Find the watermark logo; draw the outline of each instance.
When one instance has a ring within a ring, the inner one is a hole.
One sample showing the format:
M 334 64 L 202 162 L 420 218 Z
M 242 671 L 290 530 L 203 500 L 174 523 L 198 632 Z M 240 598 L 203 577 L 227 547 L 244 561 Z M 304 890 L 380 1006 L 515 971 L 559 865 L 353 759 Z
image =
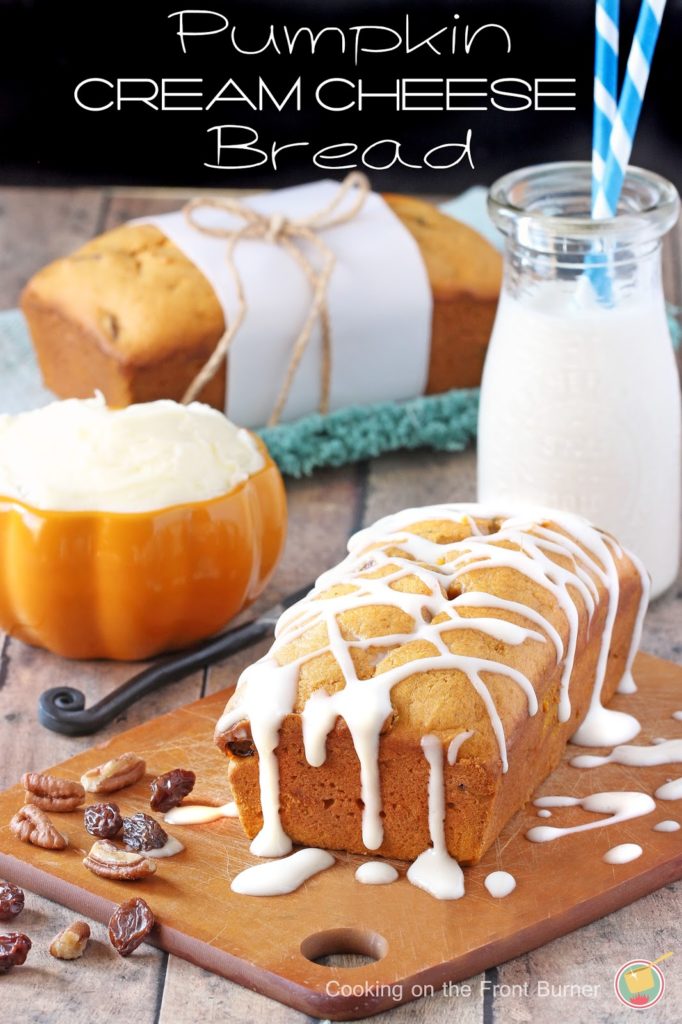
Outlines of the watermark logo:
M 622 966 L 615 975 L 614 986 L 616 995 L 622 1003 L 632 1008 L 644 1010 L 650 1008 L 660 1001 L 664 993 L 665 983 L 663 974 L 657 963 L 673 954 L 669 953 L 655 961 L 641 960 L 633 960 Z

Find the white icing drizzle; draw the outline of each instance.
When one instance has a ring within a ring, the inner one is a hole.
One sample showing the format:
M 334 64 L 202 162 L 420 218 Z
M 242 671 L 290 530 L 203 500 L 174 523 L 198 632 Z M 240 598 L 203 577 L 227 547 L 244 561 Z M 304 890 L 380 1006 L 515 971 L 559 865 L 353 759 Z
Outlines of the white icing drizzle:
M 294 891 L 316 874 L 332 866 L 336 860 L 328 851 L 312 848 L 304 848 L 285 858 L 255 865 L 240 872 L 232 881 L 231 888 L 235 893 L 252 896 L 270 896 L 283 895 Z
M 624 674 L 619 683 L 617 689 L 618 693 L 627 695 L 637 692 L 637 686 L 631 673 Z
M 632 666 L 640 645 L 644 621 L 649 601 L 651 589 L 651 579 L 642 561 L 633 552 L 628 552 L 628 557 L 637 570 L 639 575 L 642 591 L 642 596 L 634 626 L 631 644 L 623 675 L 617 688 L 617 692 L 628 695 L 637 692 L 637 687 L 632 672 Z M 622 551 L 618 548 L 618 557 L 622 557 Z M 621 742 L 628 742 L 624 738 Z
M 580 802 L 577 798 L 569 796 L 548 796 L 536 798 L 533 802 L 535 806 L 542 808 L 555 807 L 553 808 L 575 806 Z
M 594 553 L 607 565 L 607 572 L 601 576 L 609 594 L 609 603 L 590 706 L 582 723 L 572 738 L 572 742 L 585 746 L 612 746 L 626 743 L 639 734 L 641 727 L 639 721 L 632 715 L 603 707 L 601 693 L 606 671 L 609 649 L 618 606 L 619 586 L 616 558 L 623 558 L 623 552 L 610 537 L 604 534 L 604 540 L 600 539 L 601 549 Z M 644 618 L 648 605 L 650 590 L 650 579 L 640 560 L 629 551 L 628 556 L 639 573 L 641 584 L 641 597 L 624 671 L 618 686 L 625 694 L 636 688 L 632 674 L 632 666 L 640 644 Z M 580 542 L 585 543 L 583 536 Z
M 452 739 L 448 747 L 447 756 L 447 760 L 450 765 L 454 765 L 456 763 L 460 749 L 466 740 L 475 734 L 473 731 L 464 731 Z
M 652 744 L 656 745 L 661 744 L 667 742 L 666 738 L 661 737 L 657 737 L 652 740 Z
M 612 825 L 650 813 L 655 810 L 655 801 L 647 794 L 638 792 L 617 791 L 597 793 L 583 798 L 560 796 L 550 796 L 534 800 L 535 806 L 550 807 L 580 806 L 585 810 L 593 813 L 609 815 L 608 819 L 602 819 L 575 826 L 560 828 L 549 826 L 537 826 L 529 830 L 525 835 L 529 840 L 537 843 L 550 841 L 572 833 L 576 833 Z
M 673 740 L 664 740 L 657 744 L 637 746 L 631 745 L 616 746 L 609 755 L 604 756 L 586 755 L 579 755 L 571 759 L 571 765 L 578 768 L 591 768 L 613 763 L 634 767 L 645 767 L 676 763 L 682 763 L 682 738 Z
M 293 711 L 300 667 L 308 661 L 330 652 L 342 673 L 345 686 L 331 694 L 318 688 L 305 703 L 301 715 L 306 759 L 315 767 L 325 762 L 327 738 L 338 717 L 346 721 L 360 765 L 363 843 L 368 850 L 380 848 L 383 838 L 378 757 L 381 729 L 392 714 L 391 689 L 404 679 L 434 670 L 459 670 L 485 706 L 497 743 L 503 772 L 508 768 L 505 732 L 484 675 L 504 676 L 525 694 L 529 716 L 537 713 L 537 697 L 528 677 L 503 662 L 454 653 L 443 636 L 459 630 L 473 630 L 509 645 L 551 642 L 562 670 L 558 719 L 563 722 L 570 718 L 570 682 L 575 659 L 580 621 L 577 592 L 591 621 L 596 605 L 599 581 L 608 591 L 608 604 L 589 714 L 575 738 L 585 745 L 611 746 L 630 740 L 640 729 L 634 717 L 603 708 L 600 699 L 619 596 L 617 560 L 624 556 L 613 540 L 577 516 L 542 509 L 504 520 L 495 534 L 481 534 L 473 518 L 497 518 L 497 514 L 475 504 L 455 504 L 404 510 L 351 537 L 348 557 L 320 577 L 312 593 L 284 613 L 277 624 L 275 643 L 268 655 L 242 673 L 237 689 L 237 698 L 221 717 L 216 731 L 222 735 L 240 722 L 248 721 L 259 758 L 259 777 L 264 826 L 250 848 L 259 856 L 282 856 L 292 848 L 279 819 L 279 777 L 276 750 L 282 720 Z M 501 567 L 511 568 L 548 591 L 565 615 L 569 630 L 566 644 L 553 624 L 531 607 L 481 592 L 466 591 L 449 599 L 453 584 L 465 574 Z M 413 622 L 409 632 L 361 639 L 343 637 L 337 617 L 352 608 L 383 606 L 397 608 Z M 352 655 L 353 649 L 388 649 L 420 641 L 420 657 L 383 672 L 380 663 L 371 679 L 358 679 Z M 413 524 L 432 520 L 470 524 L 473 535 L 455 543 L 438 543 L 408 531 Z M 281 666 L 277 654 L 313 627 L 328 639 L 319 648 Z M 459 614 L 466 607 L 521 615 L 527 626 L 487 615 L 469 618 Z M 644 595 L 625 668 L 628 673 L 637 648 L 647 599 Z M 411 593 L 396 588 L 407 576 L 419 580 L 425 593 Z M 330 588 L 342 586 L 346 593 L 324 596 Z M 549 556 L 561 556 L 563 566 Z
M 505 871 L 495 871 L 487 875 L 484 881 L 485 887 L 493 898 L 503 898 L 509 895 L 516 887 L 516 881 L 513 875 Z
M 460 899 L 464 894 L 464 876 L 460 865 L 448 854 L 445 836 L 445 792 L 443 772 L 443 753 L 441 743 L 437 736 L 430 734 L 422 738 L 421 745 L 430 767 L 428 792 L 429 828 L 432 846 L 423 852 L 408 868 L 407 879 L 414 885 L 426 891 L 437 899 Z
M 655 791 L 655 798 L 668 801 L 682 799 L 682 777 L 674 780 L 669 780 Z
M 359 866 L 355 873 L 355 879 L 362 884 L 375 885 L 383 885 L 392 883 L 399 877 L 398 872 L 391 864 L 380 861 L 367 861 Z
M 670 819 L 666 819 L 653 826 L 653 831 L 664 832 L 674 832 L 680 830 L 680 822 Z
M 571 742 L 581 746 L 596 747 L 612 746 L 625 743 L 636 737 L 641 728 L 639 721 L 632 715 L 605 707 L 598 701 L 591 706 L 582 724 L 572 738 Z
M 616 846 L 610 849 L 604 854 L 603 859 L 606 863 L 613 864 L 625 864 L 639 858 L 643 854 L 643 849 L 640 845 L 633 843 L 624 843 Z
M 164 817 L 164 821 L 169 824 L 180 825 L 188 825 L 209 823 L 222 818 L 238 817 L 238 810 L 233 800 L 221 806 L 212 806 L 188 804 L 175 807 L 168 811 Z
M 184 848 L 183 844 L 178 841 L 175 837 L 169 835 L 166 841 L 162 847 L 144 851 L 144 856 L 152 858 L 164 858 L 173 856 L 181 852 Z
M 540 809 L 537 813 L 537 817 L 548 818 L 552 816 L 552 812 L 548 809 Z
M 558 662 L 562 659 L 564 652 L 563 642 L 558 632 L 549 620 L 533 609 L 521 603 L 505 599 L 485 593 L 473 592 L 466 592 L 457 596 L 450 604 L 454 607 L 476 607 L 488 609 L 495 609 L 517 614 L 540 626 L 548 635 L 555 647 Z M 544 639 L 541 634 L 532 633 L 534 639 Z
M 256 662 L 243 673 L 238 684 L 242 699 L 238 708 L 224 714 L 218 725 L 219 730 L 227 729 L 238 722 L 248 719 L 254 744 L 258 751 L 261 803 L 264 825 L 252 842 L 250 849 L 257 857 L 282 857 L 293 849 L 291 840 L 282 827 L 279 812 L 279 770 L 276 752 L 282 720 L 291 712 L 295 697 L 299 663 L 295 661 L 280 667 L 271 657 Z
M 673 712 L 672 717 L 674 719 L 678 721 L 682 721 L 682 710 L 677 711 Z

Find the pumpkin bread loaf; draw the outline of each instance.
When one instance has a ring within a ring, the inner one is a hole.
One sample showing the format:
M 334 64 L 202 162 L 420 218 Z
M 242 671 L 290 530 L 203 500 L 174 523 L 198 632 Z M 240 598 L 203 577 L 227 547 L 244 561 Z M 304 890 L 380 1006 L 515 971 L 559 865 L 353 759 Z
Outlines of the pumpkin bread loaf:
M 229 778 L 244 830 L 252 838 L 263 828 L 263 801 L 273 802 L 262 781 L 274 765 L 279 815 L 284 832 L 297 844 L 412 859 L 429 847 L 429 764 L 421 745 L 423 737 L 435 734 L 443 750 L 445 838 L 449 854 L 462 863 L 476 863 L 545 777 L 558 765 L 566 745 L 593 705 L 608 701 L 629 668 L 645 581 L 640 564 L 584 520 L 559 514 L 522 521 L 491 518 L 476 506 L 440 506 L 397 514 L 352 538 L 347 560 L 321 578 L 312 594 L 282 616 L 272 652 L 245 672 L 216 730 L 216 741 L 229 758 Z M 602 681 L 597 677 L 601 646 L 609 651 Z M 606 620 L 611 601 L 618 607 L 611 633 Z M 372 790 L 372 776 L 378 765 L 378 792 Z
M 133 224 L 114 229 L 42 269 L 28 283 L 21 298 L 45 384 L 60 397 L 88 397 L 98 388 L 112 407 L 164 398 L 179 400 L 215 348 L 226 328 L 222 308 L 209 282 L 200 271 L 155 225 Z M 424 259 L 434 299 L 428 392 L 475 386 L 480 382 L 483 360 L 496 309 L 501 279 L 501 256 L 473 230 L 443 214 L 427 202 L 390 194 L 385 201 L 417 241 Z M 221 369 L 199 394 L 198 399 L 224 410 L 227 374 Z

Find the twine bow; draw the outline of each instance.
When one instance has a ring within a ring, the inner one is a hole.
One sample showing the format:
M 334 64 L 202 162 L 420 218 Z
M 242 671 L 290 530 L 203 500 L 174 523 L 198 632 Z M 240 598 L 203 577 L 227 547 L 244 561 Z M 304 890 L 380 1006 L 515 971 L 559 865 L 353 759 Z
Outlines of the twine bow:
M 331 372 L 331 329 L 327 300 L 327 289 L 335 264 L 335 254 L 317 232 L 350 221 L 360 212 L 370 191 L 368 178 L 360 172 L 353 172 L 346 177 L 329 203 L 308 217 L 299 220 L 289 219 L 279 212 L 268 216 L 235 199 L 223 198 L 198 198 L 190 201 L 183 210 L 188 225 L 201 233 L 226 240 L 225 260 L 235 286 L 237 301 L 237 310 L 233 322 L 228 325 L 210 357 L 195 377 L 182 398 L 183 405 L 191 402 L 214 376 L 226 355 L 248 311 L 243 285 L 235 263 L 234 252 L 240 241 L 247 239 L 258 239 L 281 246 L 297 263 L 308 280 L 312 290 L 312 300 L 306 319 L 294 343 L 286 373 L 268 424 L 273 425 L 278 422 L 289 395 L 296 372 L 311 337 L 316 321 L 320 320 L 322 339 L 322 360 L 320 412 L 328 412 Z M 200 208 L 217 209 L 241 219 L 244 224 L 236 229 L 201 224 L 194 215 Z M 310 244 L 321 258 L 317 268 L 302 247 L 301 242 Z M 351 204 L 344 210 L 340 209 L 348 194 L 355 190 Z

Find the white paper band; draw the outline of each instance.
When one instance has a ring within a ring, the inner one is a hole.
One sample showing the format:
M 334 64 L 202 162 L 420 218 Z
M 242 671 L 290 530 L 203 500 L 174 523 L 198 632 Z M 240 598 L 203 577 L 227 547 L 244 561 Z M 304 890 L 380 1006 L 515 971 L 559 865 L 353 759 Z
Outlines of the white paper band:
M 337 256 L 328 294 L 332 336 L 331 409 L 388 400 L 405 400 L 424 392 L 428 373 L 433 300 L 426 270 L 417 243 L 379 195 L 371 193 L 360 213 L 351 221 L 319 233 Z M 263 426 L 271 413 L 287 369 L 294 342 L 306 318 L 311 302 L 310 285 L 298 265 L 279 245 L 258 240 L 242 240 L 235 249 L 235 263 L 243 283 L 248 312 L 229 353 L 227 411 L 232 421 L 248 427 Z M 234 318 L 236 305 L 234 289 L 225 261 L 226 242 L 206 235 L 188 226 L 181 211 L 138 220 L 156 225 L 205 274 L 221 303 L 228 323 Z M 328 180 L 247 198 L 244 203 L 265 214 L 280 213 L 291 219 L 305 218 L 326 205 L 338 190 L 338 183 Z M 318 324 L 294 379 L 282 420 L 291 420 L 317 410 L 321 383 L 321 338 Z M 241 226 L 241 220 L 207 208 L 198 212 L 202 223 Z

